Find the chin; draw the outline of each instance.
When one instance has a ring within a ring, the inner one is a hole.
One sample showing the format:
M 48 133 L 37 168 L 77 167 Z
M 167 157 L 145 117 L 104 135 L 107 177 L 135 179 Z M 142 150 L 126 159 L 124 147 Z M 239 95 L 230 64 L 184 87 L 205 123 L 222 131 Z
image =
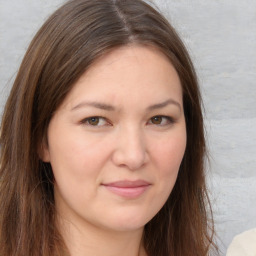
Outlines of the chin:
M 155 216 L 150 216 L 145 214 L 139 213 L 141 214 L 127 214 L 127 212 L 124 214 L 119 214 L 112 219 L 112 218 L 107 221 L 107 225 L 112 227 L 112 229 L 114 229 L 118 231 L 132 231 L 137 230 L 145 228 L 143 227 Z

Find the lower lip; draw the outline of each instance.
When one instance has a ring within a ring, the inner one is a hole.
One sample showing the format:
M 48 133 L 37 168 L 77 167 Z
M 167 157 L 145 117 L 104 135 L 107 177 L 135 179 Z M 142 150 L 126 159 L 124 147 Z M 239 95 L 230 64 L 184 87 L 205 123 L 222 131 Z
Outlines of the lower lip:
M 104 187 L 113 193 L 122 197 L 133 199 L 138 197 L 142 195 L 149 187 L 150 185 L 135 187 L 120 187 L 110 186 L 104 185 Z

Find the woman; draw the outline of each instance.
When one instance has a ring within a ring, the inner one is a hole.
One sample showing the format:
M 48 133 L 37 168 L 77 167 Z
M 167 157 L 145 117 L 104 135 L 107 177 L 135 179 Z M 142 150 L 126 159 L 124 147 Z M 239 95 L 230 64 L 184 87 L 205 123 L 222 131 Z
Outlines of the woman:
M 204 166 L 205 146 L 200 94 L 194 69 L 186 49 L 173 28 L 156 10 L 140 0 L 71 0 L 54 13 L 45 23 L 32 41 L 22 62 L 4 111 L 1 128 L 0 255 L 44 255 L 130 255 L 165 256 L 210 255 L 210 248 L 216 248 L 213 239 L 213 225 L 205 182 Z

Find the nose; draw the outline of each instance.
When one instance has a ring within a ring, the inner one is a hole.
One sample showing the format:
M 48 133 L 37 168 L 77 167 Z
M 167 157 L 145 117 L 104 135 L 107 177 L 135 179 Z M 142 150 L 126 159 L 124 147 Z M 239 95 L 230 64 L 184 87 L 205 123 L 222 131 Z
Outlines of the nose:
M 147 162 L 148 158 L 148 154 L 146 148 L 145 140 L 142 132 L 138 129 L 125 129 L 125 131 L 121 132 L 118 136 L 116 140 L 117 141 L 115 149 L 113 154 L 112 159 L 115 165 L 128 168 L 130 170 L 137 170 L 143 166 Z

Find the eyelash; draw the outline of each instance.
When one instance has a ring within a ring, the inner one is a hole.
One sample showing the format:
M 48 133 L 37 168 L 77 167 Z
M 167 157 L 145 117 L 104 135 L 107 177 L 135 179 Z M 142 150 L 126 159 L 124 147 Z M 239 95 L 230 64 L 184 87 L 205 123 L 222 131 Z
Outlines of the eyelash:
M 152 116 L 154 117 L 150 118 L 150 122 L 152 122 L 149 124 L 159 126 L 164 126 L 172 124 L 176 121 L 173 120 L 175 119 L 169 116 L 159 115 L 156 116 Z M 165 119 L 167 123 L 163 124 L 156 124 L 152 123 L 153 118 L 154 119 L 156 120 L 157 118 L 161 118 L 161 122 L 163 118 L 164 119 Z
M 94 127 L 111 126 L 111 124 L 105 117 L 99 116 L 91 116 L 93 117 L 89 117 L 84 119 L 79 123 Z M 152 117 L 151 117 L 147 123 L 147 124 L 151 125 L 162 126 L 172 125 L 171 124 L 175 123 L 175 119 L 169 116 L 161 115 L 157 115 Z M 163 119 L 165 120 L 165 124 L 160 124 L 162 123 L 157 124 L 152 122 L 153 118 L 156 121 L 157 118 L 161 118 L 160 122 L 161 120 L 161 123 Z M 99 125 L 99 123 L 103 120 L 104 120 L 104 124 Z M 91 120 L 92 122 L 96 121 L 95 125 L 88 122 L 90 122 Z
M 107 126 L 111 126 L 111 123 L 109 122 L 108 121 L 106 118 L 99 116 L 91 116 L 93 117 L 89 117 L 82 120 L 81 123 L 82 124 L 89 125 L 87 126 L 99 127 L 107 125 Z M 102 121 L 103 119 L 106 124 L 100 125 L 99 126 L 97 122 L 96 125 L 91 124 L 88 122 L 93 121 L 93 119 L 98 119 L 99 123 L 101 119 Z

